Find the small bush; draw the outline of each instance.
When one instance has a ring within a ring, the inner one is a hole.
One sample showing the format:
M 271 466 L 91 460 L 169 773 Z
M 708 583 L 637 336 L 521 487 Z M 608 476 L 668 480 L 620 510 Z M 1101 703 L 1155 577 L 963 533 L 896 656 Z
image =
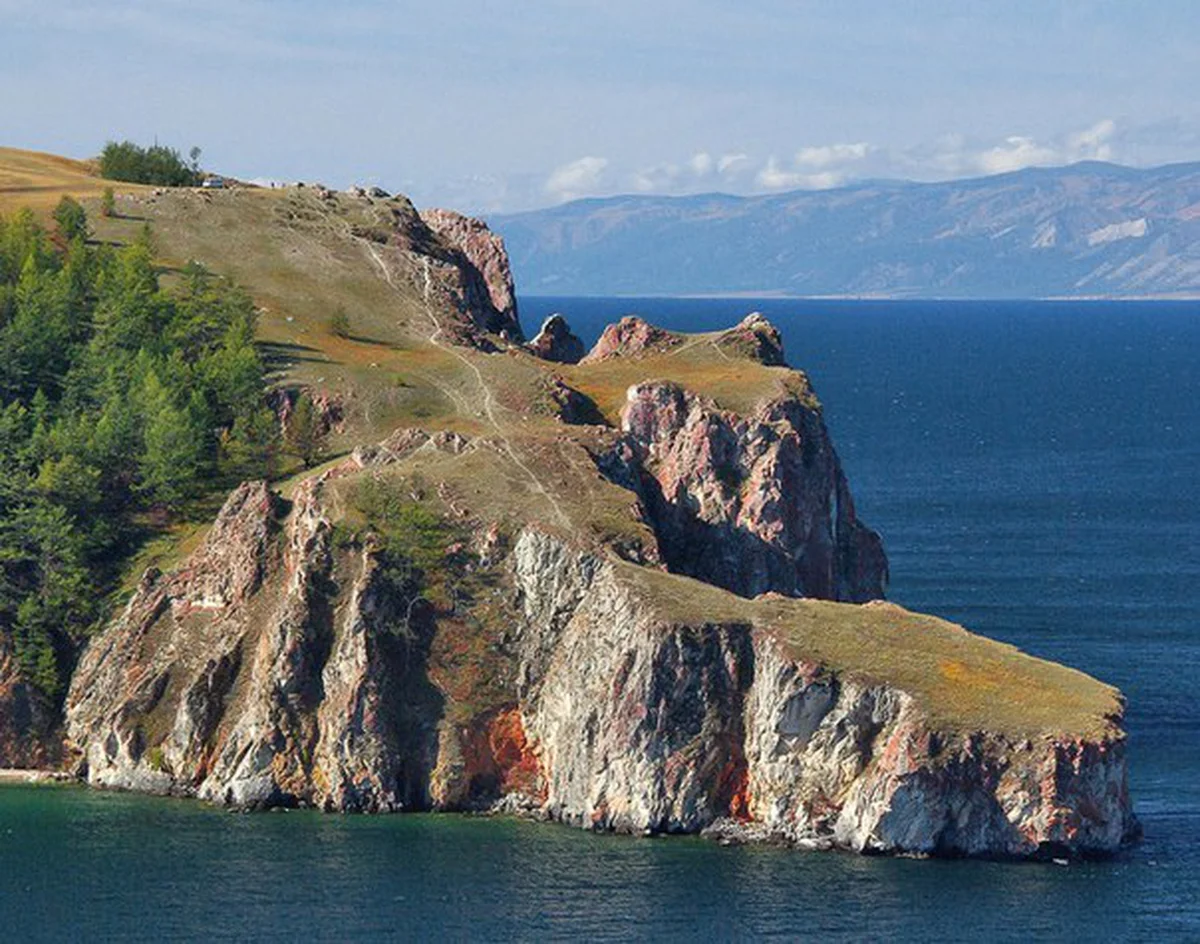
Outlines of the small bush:
M 330 333 L 336 337 L 345 339 L 350 337 L 350 322 L 348 316 L 343 308 L 338 308 L 330 318 L 328 326 Z

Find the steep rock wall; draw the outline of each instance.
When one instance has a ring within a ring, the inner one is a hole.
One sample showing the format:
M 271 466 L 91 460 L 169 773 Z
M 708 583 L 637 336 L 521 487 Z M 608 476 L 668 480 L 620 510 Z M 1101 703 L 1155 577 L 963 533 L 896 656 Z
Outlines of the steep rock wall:
M 510 262 L 501 237 L 490 230 L 484 221 L 449 210 L 428 209 L 420 213 L 420 220 L 440 237 L 444 243 L 460 254 L 469 272 L 463 283 L 464 303 L 476 313 L 476 325 L 482 330 L 504 335 L 517 343 L 523 340 Z
M 635 832 L 708 831 L 719 837 L 781 840 L 814 847 L 837 846 L 863 852 L 1013 857 L 1114 851 L 1138 833 L 1125 780 L 1124 739 L 1118 728 L 1098 742 L 1056 737 L 1016 743 L 982 732 L 963 737 L 931 726 L 907 692 L 834 674 L 788 656 L 771 632 L 738 624 L 679 625 L 660 619 L 605 563 L 587 562 L 544 535 L 526 531 L 516 548 L 516 570 L 526 616 L 523 702 L 529 734 L 548 772 L 544 813 L 567 822 Z
M 492 632 L 514 668 L 506 695 L 494 706 L 464 706 L 429 670 L 430 635 L 405 620 L 381 584 L 372 548 L 335 559 L 320 476 L 303 485 L 288 510 L 261 485 L 245 485 L 232 495 L 205 546 L 173 576 L 149 574 L 128 608 L 87 650 L 68 699 L 68 732 L 83 774 L 94 784 L 193 795 L 236 806 L 311 805 L 330 810 L 460 809 L 498 806 L 590 828 L 637 832 L 689 832 L 883 852 L 1016 856 L 1114 851 L 1137 831 L 1126 791 L 1122 733 L 1089 740 L 1065 736 L 1012 743 L 984 732 L 961 736 L 930 723 L 910 692 L 832 672 L 792 656 L 771 629 L 750 621 L 672 619 L 638 583 L 639 569 L 529 527 L 518 535 L 506 562 L 511 601 Z
M 748 597 L 768 592 L 855 602 L 883 597 L 888 566 L 879 536 L 858 520 L 845 476 L 818 409 L 793 395 L 762 402 L 750 416 L 741 416 L 671 383 L 655 381 L 631 386 L 621 418 L 624 441 L 600 461 L 608 477 L 638 492 L 670 568 Z
M 0 768 L 43 768 L 58 764 L 62 757 L 60 721 L 53 707 L 37 689 L 26 681 L 13 654 L 8 637 L 0 633 Z
M 80 752 L 81 770 L 96 785 L 192 795 L 241 807 L 304 804 L 333 809 L 382 811 L 424 806 L 436 730 L 438 697 L 424 674 L 422 659 L 427 640 L 400 635 L 401 617 L 378 583 L 374 553 L 368 549 L 335 566 L 329 518 L 321 504 L 322 477 L 301 485 L 287 513 L 261 482 L 242 486 L 229 499 L 208 538 L 189 565 L 166 578 L 150 572 L 120 618 L 86 650 L 67 700 L 68 734 Z

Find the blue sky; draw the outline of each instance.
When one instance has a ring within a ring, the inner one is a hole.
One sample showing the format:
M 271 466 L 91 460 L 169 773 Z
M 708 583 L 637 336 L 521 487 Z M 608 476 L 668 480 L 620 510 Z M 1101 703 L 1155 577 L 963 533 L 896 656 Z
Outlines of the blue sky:
M 1142 165 L 1200 159 L 1200 5 L 1193 0 L 1003 0 L 790 0 L 602 0 L 262 2 L 258 0 L 0 0 L 0 65 L 6 97 L 0 112 L 0 143 L 88 157 L 112 137 L 203 147 L 205 166 L 247 178 L 372 183 L 408 192 L 418 203 L 492 212 L 552 204 L 574 197 L 626 192 L 681 193 L 717 190 L 740 193 L 828 187 L 871 176 L 942 179 L 1093 158 Z

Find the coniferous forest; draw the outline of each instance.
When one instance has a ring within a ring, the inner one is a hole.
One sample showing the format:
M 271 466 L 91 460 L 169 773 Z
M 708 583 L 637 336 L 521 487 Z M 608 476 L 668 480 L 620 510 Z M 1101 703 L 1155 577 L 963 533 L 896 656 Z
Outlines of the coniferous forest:
M 50 227 L 41 226 L 28 210 L 0 220 L 0 633 L 8 635 L 24 673 L 50 698 L 60 697 L 78 644 L 104 617 L 123 566 L 146 537 L 187 515 L 189 508 L 232 480 L 269 475 L 277 455 L 278 421 L 266 402 L 264 365 L 254 343 L 255 309 L 247 293 L 192 263 L 160 284 L 148 231 L 130 245 L 117 247 L 89 242 L 87 214 L 78 202 L 64 197 Z

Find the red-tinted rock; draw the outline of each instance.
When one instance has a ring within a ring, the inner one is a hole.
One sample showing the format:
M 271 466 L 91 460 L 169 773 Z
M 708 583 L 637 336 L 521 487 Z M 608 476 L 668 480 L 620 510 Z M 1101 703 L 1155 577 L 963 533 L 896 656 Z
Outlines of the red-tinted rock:
M 62 760 L 62 740 L 58 725 L 57 713 L 46 698 L 24 678 L 11 650 L 9 638 L 0 632 L 0 768 L 6 767 L 35 769 L 55 766 Z
M 680 338 L 663 329 L 650 324 L 637 316 L 628 315 L 615 324 L 607 326 L 592 350 L 583 358 L 582 363 L 595 363 L 615 357 L 629 357 L 667 351 L 681 343 Z
M 735 414 L 668 382 L 652 382 L 631 386 L 621 420 L 627 443 L 603 462 L 610 477 L 639 493 L 670 568 L 750 597 L 769 591 L 853 602 L 883 597 L 888 565 L 878 535 L 858 521 L 845 476 L 818 410 L 791 396 L 765 402 L 749 417 Z
M 519 322 L 517 303 L 509 259 L 502 238 L 490 230 L 484 221 L 449 210 L 431 209 L 420 212 L 421 220 L 450 247 L 458 251 L 479 276 L 487 296 L 477 300 L 483 303 L 476 322 L 483 330 L 500 334 L 519 342 L 523 337 Z
M 565 318 L 560 314 L 555 313 L 546 319 L 537 335 L 529 344 L 530 351 L 542 359 L 556 362 L 572 364 L 577 363 L 584 357 L 585 349 L 582 341 L 573 334 Z

